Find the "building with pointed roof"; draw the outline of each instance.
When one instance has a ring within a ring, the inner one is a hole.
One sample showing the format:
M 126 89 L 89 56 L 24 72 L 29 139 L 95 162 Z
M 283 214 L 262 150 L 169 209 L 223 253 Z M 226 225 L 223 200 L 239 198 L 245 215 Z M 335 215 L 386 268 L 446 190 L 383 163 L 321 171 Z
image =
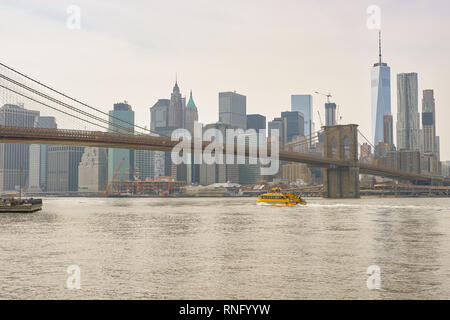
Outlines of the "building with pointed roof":
M 171 96 L 170 103 L 168 113 L 168 126 L 173 130 L 179 129 L 184 127 L 184 117 L 185 105 L 186 105 L 184 96 L 182 97 L 177 81 L 174 86 Z
M 197 108 L 193 99 L 192 91 L 191 89 L 189 101 L 186 106 L 185 113 L 185 127 L 193 136 L 194 128 L 194 123 L 198 121 L 198 112 Z

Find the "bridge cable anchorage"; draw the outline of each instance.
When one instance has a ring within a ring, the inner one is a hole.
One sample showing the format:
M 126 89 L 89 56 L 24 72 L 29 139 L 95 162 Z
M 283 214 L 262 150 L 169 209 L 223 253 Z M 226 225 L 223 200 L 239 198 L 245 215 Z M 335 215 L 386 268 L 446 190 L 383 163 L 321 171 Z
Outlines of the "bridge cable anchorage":
M 39 85 L 60 95 L 64 97 L 82 105 L 90 109 L 100 113 L 107 116 L 112 119 L 117 120 L 134 127 L 157 135 L 157 136 L 161 136 L 168 137 L 168 136 L 162 134 L 146 128 L 147 127 L 142 127 L 122 119 L 118 118 L 107 113 L 97 108 L 91 106 L 83 102 L 69 96 L 51 87 L 20 72 L 11 67 L 8 66 L 0 62 L 0 66 L 1 66 L 27 79 Z
M 80 113 L 89 118 L 102 122 L 118 129 L 122 129 L 126 132 L 131 132 L 132 128 L 127 128 L 122 126 L 103 119 L 97 116 L 91 114 L 85 111 L 69 105 L 56 99 L 38 91 L 32 88 L 30 88 L 16 81 L 5 76 L 0 74 L 0 78 L 2 78 L 10 82 L 43 98 L 53 102 L 69 109 L 76 112 Z M 21 94 L 13 90 L 10 90 L 17 94 Z M 22 95 L 24 97 L 29 99 L 29 97 Z M 59 109 L 52 108 L 58 111 Z M 47 106 L 46 104 L 43 105 Z M 6 88 L 9 89 L 11 88 Z M 67 114 L 70 115 L 72 114 Z

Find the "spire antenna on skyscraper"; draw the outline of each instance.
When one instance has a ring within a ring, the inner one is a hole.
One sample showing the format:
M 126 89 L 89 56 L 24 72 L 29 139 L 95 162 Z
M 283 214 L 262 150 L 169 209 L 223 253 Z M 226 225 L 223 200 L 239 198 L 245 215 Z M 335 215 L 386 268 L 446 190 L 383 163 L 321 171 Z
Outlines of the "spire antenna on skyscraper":
M 379 62 L 380 66 L 382 62 L 382 53 L 381 38 L 381 30 L 379 30 Z

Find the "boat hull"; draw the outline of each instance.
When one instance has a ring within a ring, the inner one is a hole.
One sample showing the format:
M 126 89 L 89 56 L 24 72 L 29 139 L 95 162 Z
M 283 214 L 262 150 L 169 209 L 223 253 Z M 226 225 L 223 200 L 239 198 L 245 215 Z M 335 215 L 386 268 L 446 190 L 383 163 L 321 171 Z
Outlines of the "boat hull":
M 257 201 L 257 204 L 263 206 L 270 206 L 287 207 L 301 205 L 307 205 L 303 203 L 299 203 L 283 202 L 271 202 L 261 201 Z
M 0 205 L 0 213 L 31 213 L 36 212 L 42 210 L 42 200 L 40 199 L 33 199 L 17 203 L 18 202 L 9 202 L 1 204 Z

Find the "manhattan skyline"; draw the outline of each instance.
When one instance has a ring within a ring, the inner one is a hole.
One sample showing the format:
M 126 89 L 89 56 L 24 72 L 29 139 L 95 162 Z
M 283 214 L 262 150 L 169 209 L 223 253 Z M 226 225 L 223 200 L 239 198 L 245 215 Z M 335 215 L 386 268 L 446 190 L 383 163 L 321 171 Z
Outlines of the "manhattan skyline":
M 149 126 L 150 118 L 149 108 L 172 89 L 176 73 L 184 97 L 193 89 L 200 122 L 206 124 L 218 121 L 218 92 L 235 90 L 247 97 L 247 113 L 261 113 L 269 120 L 290 109 L 290 94 L 313 94 L 314 100 L 314 122 L 318 125 L 317 109 L 321 112 L 323 122 L 325 98 L 315 95 L 313 91 L 330 92 L 340 108 L 343 123 L 358 123 L 365 136 L 371 136 L 370 109 L 370 69 L 377 57 L 378 50 L 378 31 L 367 29 L 367 7 L 374 3 L 352 1 L 348 7 L 343 7 L 338 1 L 311 3 L 284 2 L 291 10 L 279 9 L 269 2 L 230 2 L 226 8 L 214 6 L 202 1 L 194 1 L 197 5 L 175 1 L 176 12 L 163 3 L 142 4 L 137 2 L 133 5 L 99 1 L 94 4 L 86 1 L 76 3 L 81 9 L 81 30 L 68 30 L 66 25 L 68 1 L 55 4 L 50 1 L 4 1 L 0 6 L 0 34 L 7 45 L 2 62 L 13 65 L 51 85 L 106 111 L 117 101 L 128 100 L 136 113 L 137 124 Z M 449 53 L 449 24 L 444 13 L 450 11 L 450 5 L 442 0 L 429 4 L 425 1 L 409 1 L 407 13 L 404 4 L 390 4 L 386 1 L 380 1 L 383 36 L 383 60 L 388 61 L 391 68 L 392 113 L 396 124 L 397 102 L 395 76 L 399 73 L 417 72 L 418 76 L 420 101 L 423 89 L 433 89 L 435 93 L 437 120 L 437 135 L 441 136 L 441 160 L 450 159 L 450 146 L 444 142 L 450 135 L 450 129 L 445 120 L 450 118 L 450 94 L 446 88 L 445 76 L 450 72 Z

